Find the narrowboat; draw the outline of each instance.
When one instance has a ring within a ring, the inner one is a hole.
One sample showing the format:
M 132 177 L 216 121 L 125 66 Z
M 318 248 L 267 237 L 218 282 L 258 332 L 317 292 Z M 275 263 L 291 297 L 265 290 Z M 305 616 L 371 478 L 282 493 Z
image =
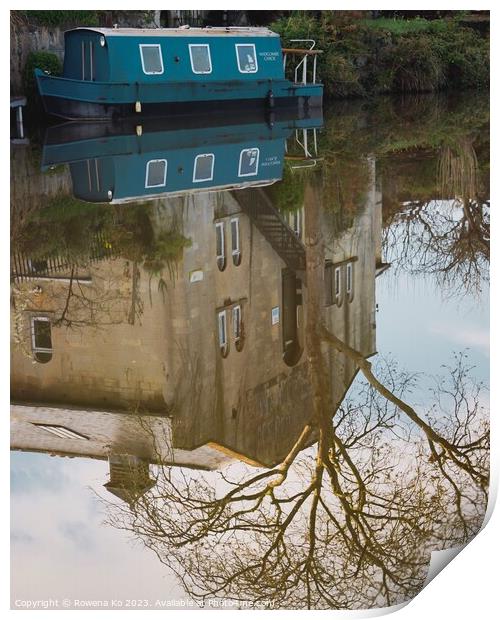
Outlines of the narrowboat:
M 180 114 L 221 112 L 240 107 L 271 109 L 285 106 L 297 108 L 322 106 L 323 85 L 317 81 L 316 60 L 320 50 L 310 49 L 282 49 L 279 35 L 266 28 L 212 28 L 130 29 L 81 27 L 66 32 L 63 76 L 57 77 L 35 68 L 36 79 L 45 110 L 49 114 L 68 119 L 106 119 L 131 116 Z M 287 58 L 296 62 L 296 66 L 287 66 Z M 291 70 L 291 79 L 286 79 L 285 72 Z
M 304 137 L 309 133 L 309 143 L 314 145 L 316 129 L 322 126 L 322 115 L 305 116 L 299 119 L 277 118 L 270 124 L 263 113 L 245 121 L 239 116 L 232 122 L 226 118 L 226 124 L 214 124 L 213 117 L 207 117 L 204 128 L 199 117 L 192 123 L 173 124 L 172 119 L 154 119 L 140 125 L 124 120 L 120 122 L 72 122 L 47 129 L 42 156 L 42 171 L 63 164 L 69 164 L 74 197 L 89 202 L 104 202 L 112 204 L 152 200 L 199 192 L 231 190 L 271 184 L 281 179 L 287 151 L 286 142 L 295 131 L 301 145 L 305 142 Z

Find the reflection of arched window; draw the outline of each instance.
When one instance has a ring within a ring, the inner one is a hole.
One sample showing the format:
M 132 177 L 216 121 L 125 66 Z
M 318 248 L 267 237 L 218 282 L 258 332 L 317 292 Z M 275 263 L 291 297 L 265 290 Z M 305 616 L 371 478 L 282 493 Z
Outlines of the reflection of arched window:
M 219 346 L 222 356 L 226 357 L 229 351 L 228 339 L 227 338 L 227 326 L 226 311 L 221 311 L 218 315 L 218 334 Z
M 290 217 L 290 226 L 294 232 L 297 237 L 300 238 L 301 236 L 301 211 L 298 209 L 292 213 Z
M 354 274 L 353 263 L 349 262 L 346 266 L 346 295 L 349 302 L 353 301 L 354 291 Z
M 239 227 L 239 219 L 234 217 L 231 221 L 231 239 L 232 255 L 233 265 L 238 266 L 241 262 L 240 238 Z
M 339 266 L 334 269 L 334 296 L 335 302 L 339 307 L 342 303 L 342 294 L 341 271 L 341 267 Z
M 52 350 L 51 328 L 50 319 L 47 317 L 32 317 L 31 322 L 31 328 L 32 348 L 35 360 L 41 363 L 48 363 L 52 358 Z
M 237 305 L 233 307 L 232 312 L 233 338 L 234 336 L 235 347 L 237 351 L 241 351 L 243 347 L 244 343 L 244 339 L 242 317 L 241 305 Z
M 220 222 L 216 224 L 216 247 L 217 261 L 217 265 L 220 271 L 224 270 L 226 265 L 225 246 L 224 223 Z
M 326 260 L 325 263 L 324 279 L 325 287 L 325 305 L 330 306 L 334 304 L 333 285 L 333 264 L 330 260 Z

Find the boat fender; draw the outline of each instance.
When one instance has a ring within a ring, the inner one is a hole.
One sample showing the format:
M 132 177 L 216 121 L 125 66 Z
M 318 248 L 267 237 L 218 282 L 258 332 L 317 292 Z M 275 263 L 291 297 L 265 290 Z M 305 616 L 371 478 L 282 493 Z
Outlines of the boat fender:
M 137 125 L 136 128 L 136 135 L 140 137 L 141 135 L 142 137 L 142 125 Z
M 142 110 L 141 102 L 140 101 L 136 101 L 135 104 L 135 109 L 136 113 L 140 113 Z
M 275 101 L 273 91 L 271 90 L 269 90 L 267 96 L 267 104 L 270 109 L 273 109 L 275 105 Z

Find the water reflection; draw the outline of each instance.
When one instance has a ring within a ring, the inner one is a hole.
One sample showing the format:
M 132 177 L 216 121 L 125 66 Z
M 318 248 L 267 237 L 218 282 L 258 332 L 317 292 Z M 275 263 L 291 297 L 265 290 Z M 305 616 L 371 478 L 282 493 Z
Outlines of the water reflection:
M 431 550 L 463 544 L 478 531 L 485 511 L 488 487 L 488 419 L 484 389 L 465 353 L 457 353 L 435 378 L 408 372 L 395 360 L 371 361 L 376 352 L 376 281 L 400 270 L 437 276 L 435 285 L 464 297 L 478 288 L 457 275 L 476 269 L 481 282 L 487 281 L 489 250 L 488 191 L 484 165 L 485 117 L 480 108 L 425 99 L 400 107 L 381 99 L 374 110 L 335 110 L 318 142 L 322 161 L 313 168 L 296 168 L 292 158 L 283 169 L 283 183 L 234 191 L 199 192 L 126 205 L 88 205 L 74 199 L 67 171 L 53 170 L 50 184 L 26 155 L 35 183 L 14 178 L 13 207 L 31 197 L 32 208 L 15 210 L 12 229 L 16 246 L 11 265 L 12 319 L 12 449 L 108 460 L 110 477 L 102 494 L 111 524 L 140 539 L 181 582 L 187 594 L 201 601 L 220 597 L 283 608 L 365 608 L 396 604 L 415 595 L 425 582 Z M 461 154 L 450 146 L 451 139 L 464 146 Z
M 90 202 L 107 202 L 115 204 L 148 199 L 152 200 L 181 194 L 271 184 L 282 178 L 287 148 L 286 142 L 294 132 L 299 142 L 299 135 L 303 135 L 301 159 L 315 161 L 308 146 L 308 140 L 316 145 L 316 129 L 322 126 L 322 111 L 315 110 L 313 116 L 303 111 L 301 117 L 294 116 L 291 111 L 270 114 L 229 116 L 222 120 L 204 116 L 175 122 L 170 119 L 145 120 L 140 124 L 133 120 L 110 123 L 68 123 L 47 129 L 42 156 L 42 170 L 48 170 L 62 164 L 69 164 L 74 194 L 76 198 Z

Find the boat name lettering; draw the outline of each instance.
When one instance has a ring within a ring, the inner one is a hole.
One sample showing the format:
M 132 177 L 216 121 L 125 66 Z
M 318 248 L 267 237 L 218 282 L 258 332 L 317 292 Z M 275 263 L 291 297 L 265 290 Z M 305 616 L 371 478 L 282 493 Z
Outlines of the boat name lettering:
M 258 55 L 260 57 L 265 61 L 274 61 L 278 59 L 280 55 L 280 53 L 276 51 L 277 52 L 259 52 Z
M 281 160 L 276 156 L 272 156 L 274 157 L 269 157 L 264 160 L 265 161 L 261 163 L 261 166 L 266 166 L 281 165 Z

